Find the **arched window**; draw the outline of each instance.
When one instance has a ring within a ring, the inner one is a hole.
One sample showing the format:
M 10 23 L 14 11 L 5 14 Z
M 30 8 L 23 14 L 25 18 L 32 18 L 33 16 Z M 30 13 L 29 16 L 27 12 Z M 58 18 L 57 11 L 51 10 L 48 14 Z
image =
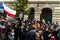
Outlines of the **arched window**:
M 52 23 L 52 9 L 48 8 L 43 8 L 40 16 L 40 18 L 41 22 L 43 18 L 47 24 L 49 20 L 50 23 Z
M 35 9 L 32 7 L 31 7 L 29 12 L 28 19 L 29 21 L 33 21 L 34 19 L 35 13 Z

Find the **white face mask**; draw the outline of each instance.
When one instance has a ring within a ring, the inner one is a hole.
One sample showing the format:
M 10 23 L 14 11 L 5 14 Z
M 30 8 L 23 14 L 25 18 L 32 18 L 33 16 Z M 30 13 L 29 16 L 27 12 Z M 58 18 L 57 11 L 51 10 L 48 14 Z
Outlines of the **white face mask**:
M 11 35 L 14 35 L 14 32 L 12 32 Z
M 5 26 L 1 27 L 4 28 L 5 28 Z
M 9 22 L 8 25 L 11 25 Z

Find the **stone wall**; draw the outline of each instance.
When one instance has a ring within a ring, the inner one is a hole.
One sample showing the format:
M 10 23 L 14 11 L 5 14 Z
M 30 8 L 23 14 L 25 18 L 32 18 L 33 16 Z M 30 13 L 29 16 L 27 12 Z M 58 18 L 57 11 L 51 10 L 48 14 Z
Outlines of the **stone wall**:
M 60 20 L 60 4 L 55 3 L 57 4 L 50 3 L 52 4 L 46 4 L 40 3 L 42 4 L 28 4 L 28 8 L 33 7 L 35 8 L 35 20 L 40 20 L 40 16 L 41 12 L 42 9 L 47 7 L 48 8 L 52 9 L 53 13 L 52 14 L 52 20 L 53 22 L 58 20 L 59 22 Z

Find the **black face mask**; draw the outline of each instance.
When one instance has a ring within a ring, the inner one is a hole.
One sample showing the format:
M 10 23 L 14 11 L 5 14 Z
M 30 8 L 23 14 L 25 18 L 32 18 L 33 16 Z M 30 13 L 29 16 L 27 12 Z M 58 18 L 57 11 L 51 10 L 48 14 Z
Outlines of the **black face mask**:
M 12 26 L 10 25 L 6 26 L 9 28 Z
M 1 22 L 1 25 L 4 25 L 4 22 Z

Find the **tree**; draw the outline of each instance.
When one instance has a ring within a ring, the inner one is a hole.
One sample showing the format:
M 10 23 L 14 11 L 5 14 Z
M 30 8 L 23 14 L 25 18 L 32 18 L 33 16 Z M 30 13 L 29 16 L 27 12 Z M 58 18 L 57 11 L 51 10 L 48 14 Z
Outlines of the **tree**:
M 26 9 L 28 2 L 28 0 L 17 0 L 13 3 L 13 7 L 15 8 L 12 9 L 16 10 L 17 14 L 16 15 L 18 18 L 19 13 L 23 12 L 21 13 L 26 14 L 27 10 Z

